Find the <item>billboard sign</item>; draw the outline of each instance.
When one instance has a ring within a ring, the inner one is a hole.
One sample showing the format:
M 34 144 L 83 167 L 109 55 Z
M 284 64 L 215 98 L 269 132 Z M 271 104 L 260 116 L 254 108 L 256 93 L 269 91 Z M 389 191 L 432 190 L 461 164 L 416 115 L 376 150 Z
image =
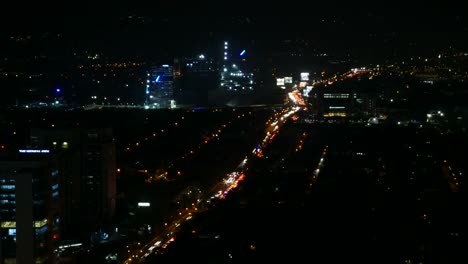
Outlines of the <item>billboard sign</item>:
M 277 78 L 277 86 L 284 86 L 285 82 L 285 79 L 283 78 Z

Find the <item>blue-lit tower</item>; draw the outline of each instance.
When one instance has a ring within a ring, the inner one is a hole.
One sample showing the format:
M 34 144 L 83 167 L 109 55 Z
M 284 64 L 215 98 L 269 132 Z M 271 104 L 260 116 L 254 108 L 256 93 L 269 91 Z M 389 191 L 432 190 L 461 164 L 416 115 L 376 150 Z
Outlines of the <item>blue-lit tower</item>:
M 173 67 L 169 65 L 165 64 L 164 65 L 158 66 L 153 67 L 147 75 L 146 86 L 145 94 L 146 92 L 145 108 L 158 108 L 156 109 L 165 108 L 175 108 L 174 93 L 174 84 Z

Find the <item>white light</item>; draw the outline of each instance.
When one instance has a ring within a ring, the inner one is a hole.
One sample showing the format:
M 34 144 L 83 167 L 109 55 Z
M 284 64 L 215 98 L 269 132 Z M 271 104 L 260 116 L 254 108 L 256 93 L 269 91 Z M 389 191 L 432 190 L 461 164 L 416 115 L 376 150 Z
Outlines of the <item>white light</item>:
M 227 57 L 224 57 L 224 60 L 227 60 Z
M 228 45 L 228 42 L 224 42 L 224 45 Z
M 169 67 L 169 65 L 165 64 L 163 65 L 161 66 L 163 67 Z
M 21 149 L 20 148 L 19 153 L 50 153 L 50 151 L 45 149 L 40 150 L 34 149 Z
M 224 55 L 227 55 L 227 52 L 224 52 Z
M 150 203 L 148 202 L 138 202 L 138 207 L 150 207 Z
M 200 56 L 199 54 L 199 59 L 205 59 L 205 57 L 202 53 Z

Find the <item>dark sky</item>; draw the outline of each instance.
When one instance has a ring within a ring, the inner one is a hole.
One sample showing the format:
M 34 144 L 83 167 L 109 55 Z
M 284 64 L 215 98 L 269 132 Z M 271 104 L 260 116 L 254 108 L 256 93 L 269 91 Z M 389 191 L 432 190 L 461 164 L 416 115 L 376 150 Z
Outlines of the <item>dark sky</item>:
M 200 23 L 211 30 L 218 29 L 219 24 L 210 22 L 228 17 L 244 16 L 257 19 L 260 23 L 271 23 L 275 26 L 282 25 L 288 30 L 299 28 L 303 30 L 308 30 L 307 23 L 326 18 L 342 17 L 348 22 L 369 22 L 366 26 L 372 27 L 376 21 L 379 27 L 382 23 L 389 27 L 396 27 L 401 30 L 411 30 L 412 24 L 434 26 L 455 25 L 462 16 L 466 27 L 467 6 L 456 1 L 441 1 L 437 4 L 411 1 L 373 1 L 378 3 L 368 3 L 357 1 L 299 1 L 295 0 L 281 1 L 230 1 L 218 0 L 182 1 L 166 0 L 142 1 L 138 0 L 126 1 L 91 1 L 87 0 L 79 1 L 75 0 L 63 1 L 23 1 L 19 0 L 2 3 L 1 14 L 1 20 L 6 26 L 6 30 L 30 30 L 48 28 L 61 28 L 65 30 L 94 26 L 88 30 L 98 30 L 108 26 L 116 25 L 120 18 L 133 14 L 153 18 L 157 21 L 166 17 L 179 17 L 180 24 L 174 23 L 174 27 L 182 26 L 188 30 L 204 30 L 200 28 L 192 28 Z M 276 27 L 261 27 L 248 27 L 252 30 L 276 30 Z
M 291 1 L 192 1 L 137 1 L 81 1 L 71 0 L 59 2 L 39 1 L 16 1 L 6 4 L 1 9 L 1 18 L 3 38 L 14 35 L 29 34 L 39 34 L 43 32 L 57 32 L 62 34 L 68 45 L 74 48 L 84 46 L 105 47 L 119 51 L 142 49 L 152 46 L 167 46 L 185 48 L 187 43 L 205 45 L 199 41 L 210 42 L 209 35 L 222 38 L 270 40 L 301 37 L 316 40 L 324 45 L 379 45 L 379 40 L 390 45 L 400 43 L 418 42 L 428 46 L 468 46 L 467 6 L 456 1 L 433 4 L 410 1 L 403 2 L 381 1 L 372 4 L 356 1 L 350 1 L 343 3 L 328 1 Z

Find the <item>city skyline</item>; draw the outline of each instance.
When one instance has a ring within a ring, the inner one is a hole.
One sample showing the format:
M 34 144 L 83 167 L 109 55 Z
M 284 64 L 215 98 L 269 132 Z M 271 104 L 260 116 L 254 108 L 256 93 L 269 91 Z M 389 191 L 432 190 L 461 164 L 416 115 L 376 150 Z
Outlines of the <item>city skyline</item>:
M 468 9 L 456 3 L 374 3 L 211 1 L 181 3 L 170 1 L 95 2 L 74 0 L 61 3 L 43 2 L 8 2 L 2 10 L 0 48 L 0 263 L 58 264 L 63 263 L 242 263 L 279 261 L 399 263 L 468 263 L 463 241 L 468 221 L 465 212 L 468 134 Z

